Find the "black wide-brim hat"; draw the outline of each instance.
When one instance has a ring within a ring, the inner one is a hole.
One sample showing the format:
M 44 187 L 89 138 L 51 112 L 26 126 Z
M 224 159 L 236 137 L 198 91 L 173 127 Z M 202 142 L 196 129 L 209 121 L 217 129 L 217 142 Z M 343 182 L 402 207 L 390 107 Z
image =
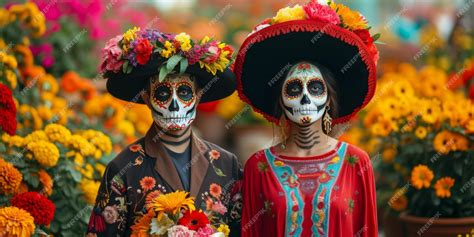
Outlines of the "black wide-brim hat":
M 279 122 L 281 116 L 281 110 L 276 110 L 282 82 L 291 66 L 301 61 L 315 62 L 329 69 L 338 83 L 337 93 L 338 99 L 338 116 L 333 119 L 333 124 L 346 122 L 368 103 L 374 94 L 376 83 L 376 66 L 372 55 L 362 40 L 355 33 L 336 25 L 318 22 L 311 20 L 293 20 L 268 26 L 249 35 L 240 48 L 234 67 L 237 78 L 238 90 L 240 98 L 252 106 L 255 111 L 260 113 L 268 120 L 275 123 Z M 278 115 L 276 111 L 280 111 Z
M 143 104 L 144 102 L 141 96 L 142 92 L 146 88 L 150 78 L 159 73 L 159 69 L 163 62 L 163 58 L 155 53 L 145 65 L 139 65 L 133 69 L 131 73 L 123 73 L 122 71 L 115 73 L 110 71 L 105 73 L 104 76 L 107 80 L 106 86 L 109 93 L 115 97 L 125 101 Z M 196 63 L 188 66 L 185 72 L 195 77 L 196 78 L 198 87 L 201 88 L 201 96 L 200 103 L 208 102 L 222 99 L 230 95 L 235 91 L 237 83 L 234 73 L 227 67 L 223 72 L 217 71 L 215 76 L 213 75 L 204 68 L 200 67 L 199 63 Z

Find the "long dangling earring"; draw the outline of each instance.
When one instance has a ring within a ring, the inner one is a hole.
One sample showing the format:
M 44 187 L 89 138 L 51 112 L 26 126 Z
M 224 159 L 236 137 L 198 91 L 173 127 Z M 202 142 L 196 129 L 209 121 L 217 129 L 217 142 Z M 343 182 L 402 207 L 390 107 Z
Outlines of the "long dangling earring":
M 323 120 L 324 129 L 326 132 L 326 134 L 329 134 L 332 128 L 332 119 L 330 115 L 329 116 L 330 106 L 328 105 L 327 104 L 325 114 Z
M 279 123 L 280 128 L 280 132 L 282 137 L 281 147 L 282 149 L 286 149 L 286 142 L 287 138 L 286 129 L 286 119 L 284 114 L 280 120 L 280 125 Z

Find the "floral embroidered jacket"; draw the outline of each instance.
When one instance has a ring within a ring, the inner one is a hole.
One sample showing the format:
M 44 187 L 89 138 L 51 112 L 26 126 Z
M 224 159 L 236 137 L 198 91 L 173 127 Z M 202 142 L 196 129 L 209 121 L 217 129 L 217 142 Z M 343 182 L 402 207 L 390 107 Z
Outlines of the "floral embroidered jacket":
M 178 173 L 171 159 L 159 139 L 154 139 L 158 133 L 152 126 L 144 138 L 140 139 L 125 149 L 113 160 L 107 165 L 90 219 L 88 229 L 88 236 L 131 236 L 131 226 L 142 216 L 147 212 L 147 204 L 155 197 L 161 193 L 167 193 L 183 189 Z M 241 196 L 234 185 L 241 175 L 241 169 L 235 156 L 218 146 L 200 139 L 193 134 L 191 142 L 191 159 L 189 167 L 182 167 L 191 169 L 191 176 L 190 193 L 195 199 L 196 207 L 206 211 L 213 211 L 217 218 L 215 221 L 228 224 L 231 228 L 231 236 L 239 235 L 240 223 Z
M 335 149 L 319 156 L 302 158 L 281 156 L 275 155 L 273 148 L 260 151 L 253 155 L 247 162 L 244 170 L 243 191 L 242 236 L 248 237 L 274 236 L 272 237 L 295 236 L 301 237 L 340 236 L 374 237 L 378 235 L 377 224 L 375 186 L 372 167 L 367 153 L 355 146 L 340 141 Z

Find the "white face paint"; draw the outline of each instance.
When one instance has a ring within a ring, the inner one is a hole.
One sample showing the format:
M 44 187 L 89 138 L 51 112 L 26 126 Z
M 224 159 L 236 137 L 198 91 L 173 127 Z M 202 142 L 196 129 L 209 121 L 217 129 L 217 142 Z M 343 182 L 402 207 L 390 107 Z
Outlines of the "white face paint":
M 300 62 L 292 67 L 288 75 L 283 84 L 281 94 L 286 116 L 292 121 L 298 124 L 304 125 L 313 123 L 323 116 L 325 109 L 325 105 L 328 99 L 327 87 L 320 71 L 316 66 L 306 62 Z
M 171 130 L 181 130 L 187 128 L 194 120 L 196 113 L 196 90 L 194 81 L 189 75 L 183 74 L 179 75 L 175 74 L 171 74 L 166 77 L 164 81 L 159 82 L 158 76 L 151 78 L 150 83 L 151 92 L 150 93 L 150 103 L 152 107 L 152 115 L 155 121 L 161 128 Z

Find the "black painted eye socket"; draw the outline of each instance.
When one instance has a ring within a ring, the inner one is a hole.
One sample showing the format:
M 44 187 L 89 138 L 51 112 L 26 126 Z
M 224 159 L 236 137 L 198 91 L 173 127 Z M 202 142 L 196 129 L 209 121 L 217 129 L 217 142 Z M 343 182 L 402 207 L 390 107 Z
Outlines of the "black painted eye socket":
M 161 85 L 157 87 L 154 94 L 155 99 L 162 102 L 166 102 L 171 96 L 171 91 L 169 87 L 165 85 Z
M 307 85 L 309 93 L 314 96 L 319 96 L 323 95 L 325 91 L 325 87 L 323 83 L 319 80 L 310 80 Z
M 293 80 L 288 83 L 285 88 L 285 91 L 287 95 L 292 97 L 297 96 L 301 94 L 303 89 L 303 85 L 302 85 L 301 81 L 297 80 Z
M 184 101 L 188 101 L 192 99 L 193 97 L 193 92 L 191 87 L 187 85 L 181 85 L 178 87 L 177 94 L 178 92 L 178 97 Z

